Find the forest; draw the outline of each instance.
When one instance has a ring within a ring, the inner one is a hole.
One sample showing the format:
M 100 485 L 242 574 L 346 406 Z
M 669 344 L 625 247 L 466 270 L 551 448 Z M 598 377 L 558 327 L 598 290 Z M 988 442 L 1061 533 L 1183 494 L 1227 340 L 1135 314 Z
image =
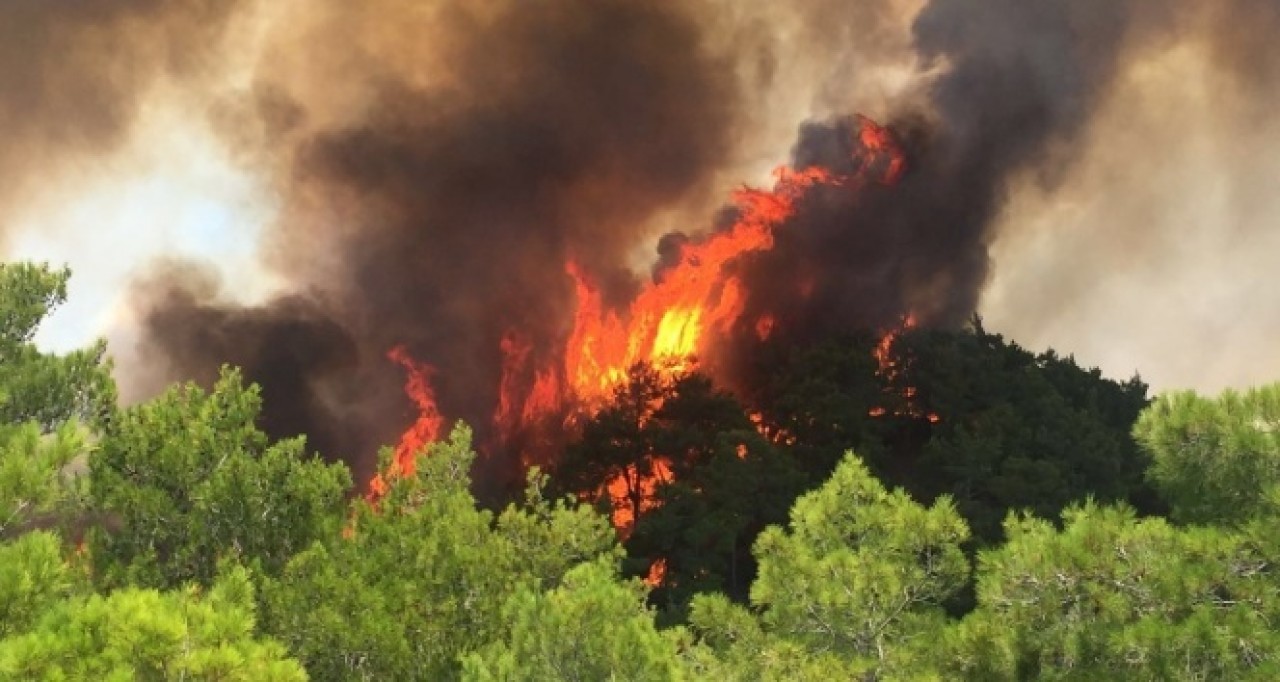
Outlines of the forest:
M 319 458 L 302 436 L 276 440 L 261 429 L 262 393 L 232 366 L 213 385 L 179 384 L 145 403 L 120 405 L 104 342 L 69 354 L 44 354 L 32 341 L 39 324 L 65 299 L 70 272 L 35 263 L 0 264 L 0 679 L 208 680 L 1268 680 L 1280 678 L 1280 535 L 1280 383 L 1207 396 L 1180 390 L 1153 396 L 1138 377 L 1118 382 L 1053 351 L 1034 353 L 986 329 L 978 317 L 961 330 L 906 329 L 890 340 L 854 334 L 804 346 L 772 348 L 756 395 L 726 393 L 696 371 L 673 375 L 637 365 L 605 406 L 585 419 L 552 466 L 530 468 L 522 486 L 500 493 L 476 491 L 477 440 L 468 424 L 456 423 L 375 497 L 341 460 Z

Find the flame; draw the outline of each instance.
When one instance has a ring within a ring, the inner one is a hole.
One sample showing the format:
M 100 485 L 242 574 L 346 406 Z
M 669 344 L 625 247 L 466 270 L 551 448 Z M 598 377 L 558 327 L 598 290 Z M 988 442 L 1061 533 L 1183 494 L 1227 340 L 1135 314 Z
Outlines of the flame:
M 908 314 L 903 317 L 898 326 L 884 332 L 873 353 L 878 365 L 877 373 L 889 380 L 896 379 L 899 373 L 897 357 L 893 353 L 893 346 L 903 332 L 912 329 L 916 326 L 916 320 L 913 314 Z M 908 390 L 915 391 L 914 387 Z
M 860 187 L 879 165 L 886 166 L 878 181 L 895 183 L 904 168 L 903 156 L 888 130 L 860 116 L 860 163 L 856 174 L 847 177 L 817 166 L 799 170 L 783 167 L 774 170 L 775 183 L 771 190 L 742 187 L 732 194 L 739 215 L 731 227 L 699 241 L 681 244 L 676 262 L 640 291 L 624 314 L 603 308 L 601 291 L 586 271 L 572 259 L 566 266 L 578 299 L 573 328 L 564 350 L 566 387 L 579 402 L 588 406 L 601 402 L 624 380 L 628 369 L 638 362 L 648 362 L 681 372 L 690 358 L 704 355 L 713 348 L 717 337 L 706 333 L 712 329 L 722 338 L 728 335 L 746 307 L 745 286 L 729 267 L 744 255 L 773 248 L 774 230 L 794 215 L 799 203 L 816 185 Z M 777 321 L 770 315 L 756 321 L 756 333 L 762 340 L 771 334 Z
M 884 162 L 887 166 L 880 178 L 880 182 L 887 185 L 896 184 L 905 170 L 905 157 L 889 130 L 879 125 L 869 118 L 859 115 L 857 118 L 859 123 L 858 142 L 868 153 L 863 156 L 860 174 L 870 177 L 873 164 Z
M 438 439 L 444 423 L 444 418 L 438 408 L 434 391 L 429 380 L 435 371 L 434 367 L 414 360 L 403 346 L 397 346 L 388 351 L 387 358 L 400 365 L 406 372 L 404 391 L 417 408 L 418 414 L 414 422 L 402 435 L 395 449 L 388 471 L 377 473 L 370 483 L 369 498 L 373 502 L 384 496 L 388 488 L 388 478 L 398 476 L 413 476 L 415 469 L 415 460 L 421 450 Z
M 650 471 L 644 472 L 635 464 L 629 465 L 604 485 L 604 494 L 608 495 L 612 508 L 611 521 L 622 540 L 628 539 L 634 527 L 637 515 L 656 508 L 659 504 L 657 493 L 659 486 L 673 481 L 674 477 L 669 460 L 659 457 L 648 461 Z
M 638 363 L 650 363 L 666 378 L 688 371 L 699 357 L 714 356 L 717 345 L 735 332 L 751 293 L 732 268 L 741 257 L 773 248 L 775 230 L 790 220 L 805 197 L 819 186 L 859 189 L 869 182 L 895 184 L 905 170 L 905 157 L 890 132 L 869 119 L 858 116 L 854 144 L 854 171 L 848 174 L 819 167 L 775 169 L 772 189 L 741 187 L 731 194 L 737 217 L 729 228 L 681 244 L 671 263 L 640 289 L 629 305 L 616 309 L 606 305 L 596 276 L 571 257 L 564 266 L 576 299 L 572 326 L 559 353 L 540 351 L 516 330 L 508 330 L 499 341 L 502 371 L 493 421 L 502 443 L 512 443 L 512 434 L 559 417 L 557 429 L 573 424 L 577 416 L 594 414 L 626 381 L 629 370 Z M 655 507 L 660 486 L 673 480 L 671 461 L 655 455 L 643 463 L 643 471 L 634 464 L 616 473 L 596 493 L 596 500 L 606 495 L 613 503 L 613 523 L 623 538 L 629 536 L 638 515 Z M 408 372 L 405 391 L 419 409 L 419 417 L 402 438 L 389 474 L 412 474 L 414 453 L 438 437 L 443 422 L 428 380 L 433 369 L 410 358 L 401 347 L 388 354 Z M 762 342 L 775 332 L 778 320 L 765 314 L 747 324 Z M 795 440 L 781 429 L 768 429 L 757 419 L 760 431 L 779 443 Z M 800 280 L 799 295 L 808 297 L 817 283 L 809 275 Z M 381 474 L 373 480 L 371 496 L 380 495 L 386 483 Z M 660 581 L 667 567 L 656 565 L 649 575 Z M 546 458 L 520 453 L 525 465 Z M 885 362 L 893 339 L 882 342 Z
M 757 337 L 760 341 L 767 341 L 771 335 L 776 324 L 776 317 L 766 314 L 758 318 L 755 325 L 755 330 Z
M 646 576 L 643 582 L 650 587 L 656 587 L 660 585 L 666 577 L 667 569 L 667 563 L 665 558 L 659 558 L 652 563 Z
M 551 413 L 559 409 L 561 392 L 558 375 L 548 367 L 534 373 L 532 384 L 517 410 L 516 400 L 521 393 L 523 377 L 529 366 L 532 344 L 514 330 L 509 330 L 500 342 L 500 350 L 502 354 L 502 372 L 499 391 L 499 402 L 492 421 L 504 431 L 514 425 L 531 423 L 541 415 Z
M 872 353 L 878 364 L 877 373 L 891 386 L 899 380 L 902 374 L 899 357 L 894 353 L 894 344 L 904 331 L 914 328 L 917 323 L 914 315 L 910 314 L 903 317 L 899 325 L 883 333 Z M 926 419 L 930 424 L 937 424 L 942 420 L 939 414 L 932 412 L 924 413 L 917 404 L 918 388 L 910 384 L 896 391 L 896 402 L 901 403 L 891 411 L 894 416 L 903 416 Z M 868 412 L 869 416 L 878 418 L 890 413 L 885 406 L 874 406 Z
M 827 171 L 813 168 L 798 172 L 783 167 L 774 172 L 777 179 L 773 192 L 743 188 L 734 193 L 740 217 L 729 230 L 714 234 L 702 242 L 682 244 L 677 262 L 641 290 L 624 315 L 603 308 L 601 291 L 588 274 L 573 260 L 566 265 L 566 272 L 573 280 L 578 303 L 573 328 L 564 351 L 567 384 L 575 399 L 586 406 L 599 405 L 625 380 L 627 370 L 638 362 L 650 362 L 674 374 L 687 369 L 690 360 L 708 350 L 707 330 L 728 334 L 746 306 L 741 280 L 727 271 L 731 262 L 745 254 L 766 250 L 773 246 L 773 229 L 794 214 L 797 201 L 814 184 L 835 182 Z
M 771 442 L 776 444 L 793 445 L 796 441 L 796 437 L 788 430 L 775 424 L 766 423 L 763 413 L 757 410 L 751 410 L 747 416 L 754 426 L 757 432 Z

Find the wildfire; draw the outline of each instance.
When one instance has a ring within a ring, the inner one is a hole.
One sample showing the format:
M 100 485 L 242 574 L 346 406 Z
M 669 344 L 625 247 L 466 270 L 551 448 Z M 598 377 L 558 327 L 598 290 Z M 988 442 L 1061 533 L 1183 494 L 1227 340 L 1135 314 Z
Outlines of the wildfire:
M 884 333 L 873 352 L 878 366 L 877 372 L 886 379 L 892 381 L 899 376 L 898 360 L 893 351 L 893 346 L 902 333 L 915 327 L 916 323 L 914 315 L 909 314 L 903 317 L 899 326 L 889 330 Z M 907 389 L 914 392 L 914 387 Z
M 755 327 L 756 334 L 760 341 L 766 341 L 771 336 L 777 320 L 771 315 L 766 314 L 757 319 Z
M 564 348 L 565 388 L 579 404 L 589 408 L 608 396 L 625 378 L 628 368 L 639 362 L 647 362 L 680 372 L 691 358 L 704 355 L 733 329 L 744 309 L 747 297 L 744 284 L 728 267 L 743 255 L 772 249 L 775 229 L 793 216 L 801 200 L 815 185 L 861 187 L 870 179 L 892 185 L 904 170 L 904 157 L 889 131 L 863 116 L 858 118 L 857 171 L 845 176 L 817 166 L 798 170 L 782 166 L 774 171 L 775 183 L 771 190 L 742 187 L 732 197 L 739 214 L 731 227 L 697 242 L 683 242 L 675 264 L 665 269 L 657 280 L 646 285 L 624 313 L 604 309 L 600 290 L 577 263 L 570 261 L 565 270 L 574 283 L 577 300 L 573 329 Z M 756 335 L 763 340 L 773 332 L 777 320 L 766 314 L 755 321 Z
M 405 393 L 417 407 L 418 415 L 414 422 L 402 435 L 397 445 L 388 471 L 376 474 L 371 482 L 368 496 L 371 501 L 379 500 L 387 492 L 387 482 L 384 476 L 410 476 L 414 474 L 416 457 L 421 450 L 438 439 L 443 425 L 444 419 L 437 406 L 435 394 L 430 382 L 430 377 L 435 371 L 432 366 L 414 360 L 402 346 L 396 346 L 388 352 L 387 357 L 404 368 L 407 376 L 404 388 Z
M 794 214 L 798 200 L 815 184 L 838 184 L 845 181 L 818 167 L 797 171 L 783 167 L 775 171 L 776 184 L 772 192 L 742 187 L 733 196 L 740 215 L 731 228 L 701 241 L 682 244 L 677 262 L 641 290 L 624 315 L 604 308 L 600 291 L 587 272 L 571 260 L 565 268 L 574 283 L 578 302 L 573 329 L 564 349 L 565 381 L 573 399 L 589 409 L 610 396 L 614 388 L 622 383 L 630 366 L 647 361 L 674 373 L 687 369 L 690 360 L 708 350 L 708 330 L 724 335 L 732 329 L 745 307 L 744 286 L 726 267 L 741 256 L 773 247 L 773 230 Z
M 659 457 L 647 463 L 647 472 L 635 464 L 629 465 L 619 474 L 607 482 L 605 490 L 610 499 L 612 509 L 611 522 L 624 540 L 630 536 L 638 515 L 657 507 L 658 503 L 656 494 L 660 485 L 672 482 L 674 477 L 669 460 Z
M 877 372 L 891 386 L 898 382 L 902 374 L 900 359 L 894 352 L 894 345 L 904 331 L 914 328 L 917 324 L 913 315 L 908 314 L 902 320 L 899 326 L 883 333 L 873 352 L 878 365 Z M 908 385 L 896 391 L 901 405 L 894 408 L 892 414 L 896 416 L 922 417 L 931 423 L 941 422 L 941 417 L 933 412 L 924 413 L 917 404 L 918 387 Z M 883 417 L 890 412 L 885 406 L 874 406 L 867 413 L 872 417 Z
M 775 169 L 772 189 L 740 188 L 731 195 L 737 216 L 731 226 L 700 239 L 683 241 L 672 263 L 642 287 L 629 305 L 617 310 L 607 306 L 595 275 L 571 258 L 565 264 L 565 272 L 572 284 L 576 300 L 572 326 L 559 353 L 554 358 L 537 360 L 534 345 L 517 330 L 509 330 L 499 342 L 502 372 L 493 421 L 500 438 L 506 443 L 514 433 L 550 422 L 565 426 L 577 415 L 592 414 L 626 381 L 628 371 L 638 363 L 650 363 L 668 378 L 691 368 L 698 358 L 713 354 L 717 345 L 737 327 L 750 293 L 731 266 L 745 255 L 770 250 L 774 244 L 774 231 L 793 217 L 802 200 L 817 186 L 843 187 L 855 192 L 870 182 L 894 184 L 905 170 L 905 158 L 890 132 L 869 119 L 860 116 L 854 138 L 854 171 L 846 174 L 819 167 Z M 613 501 L 613 523 L 623 537 L 629 535 L 638 515 L 657 506 L 657 490 L 673 479 L 671 462 L 659 456 L 617 472 L 596 494 Z M 405 391 L 419 408 L 419 417 L 403 436 L 388 475 L 412 474 L 414 453 L 438 437 L 443 422 L 428 381 L 432 368 L 414 361 L 399 347 L 388 355 L 409 372 Z M 771 337 L 778 323 L 774 316 L 765 314 L 747 323 L 761 341 Z M 379 497 L 386 486 L 381 474 L 371 485 L 371 497 Z M 660 580 L 666 567 L 656 565 L 649 577 Z M 525 464 L 541 459 L 522 452 Z M 789 434 L 777 433 L 774 439 L 787 440 Z M 886 361 L 891 338 L 883 344 Z M 810 279 L 804 295 L 815 285 Z
M 666 577 L 667 569 L 667 563 L 665 559 L 659 558 L 651 564 L 650 568 L 644 580 L 645 583 L 651 587 L 656 587 L 660 585 Z

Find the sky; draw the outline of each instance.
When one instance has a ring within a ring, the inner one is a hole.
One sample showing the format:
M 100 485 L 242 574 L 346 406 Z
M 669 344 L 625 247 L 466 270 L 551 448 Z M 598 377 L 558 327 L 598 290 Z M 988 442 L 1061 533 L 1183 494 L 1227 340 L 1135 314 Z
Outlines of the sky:
M 55 183 L 10 216 L 9 260 L 45 261 L 73 269 L 66 303 L 45 321 L 35 341 L 46 350 L 65 352 L 107 335 L 120 335 L 111 352 L 128 354 L 126 296 L 139 268 L 159 258 L 200 257 L 214 263 L 240 299 L 251 302 L 275 289 L 271 275 L 259 266 L 256 251 L 264 228 L 273 218 L 274 200 L 268 188 L 231 160 L 208 129 L 194 124 L 178 110 L 160 111 L 144 120 L 135 139 L 119 151 L 103 158 L 86 160 L 60 175 Z

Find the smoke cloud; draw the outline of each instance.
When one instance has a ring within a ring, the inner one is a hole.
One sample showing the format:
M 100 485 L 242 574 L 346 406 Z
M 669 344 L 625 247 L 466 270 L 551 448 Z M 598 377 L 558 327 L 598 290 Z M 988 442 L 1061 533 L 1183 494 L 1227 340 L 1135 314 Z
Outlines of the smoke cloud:
M 334 92 L 314 82 L 318 75 L 288 59 L 262 69 L 253 95 L 264 120 L 241 144 L 269 146 L 285 202 L 281 219 L 266 246 L 271 265 L 307 292 L 252 308 L 230 308 L 180 268 L 152 275 L 140 304 L 147 333 L 145 355 L 167 359 L 173 375 L 208 377 L 220 362 L 236 361 L 264 387 L 269 412 L 283 401 L 290 416 L 268 415 L 268 421 L 307 431 L 326 452 L 366 455 L 379 443 L 392 442 L 407 420 L 399 371 L 384 356 L 395 345 L 442 368 L 435 387 L 445 411 L 483 424 L 494 407 L 501 368 L 499 340 L 508 329 L 522 330 L 545 355 L 568 330 L 573 294 L 563 266 L 570 258 L 618 283 L 613 294 L 621 298 L 632 284 L 626 257 L 654 218 L 695 194 L 731 153 L 739 107 L 733 62 L 709 49 L 697 24 L 674 5 L 585 1 L 552 3 L 460 3 L 423 13 L 401 2 L 339 7 L 281 38 L 278 49 L 290 54 L 354 43 L 349 56 L 315 55 L 340 77 Z
M 0 208 L 37 184 L 49 168 L 81 154 L 103 153 L 127 138 L 156 82 L 182 82 L 238 163 L 267 180 L 280 208 L 258 252 L 287 290 L 259 304 L 240 304 L 242 281 L 215 276 L 209 266 L 168 261 L 139 276 L 130 301 L 144 366 L 121 368 L 138 393 L 184 377 L 209 381 L 223 362 L 241 365 L 267 396 L 266 427 L 280 436 L 304 431 L 324 454 L 352 459 L 363 477 L 375 446 L 392 441 L 413 417 L 400 392 L 402 372 L 384 356 L 395 345 L 440 368 L 436 389 L 445 413 L 484 425 L 493 412 L 503 362 L 498 342 L 512 329 L 532 344 L 533 365 L 555 356 L 572 322 L 573 294 L 564 266 L 571 259 L 603 280 L 607 300 L 620 304 L 686 240 L 717 226 L 718 197 L 740 180 L 758 178 L 790 146 L 794 166 L 848 166 L 859 111 L 890 125 L 907 153 L 909 171 L 896 186 L 816 192 L 777 234 L 776 248 L 740 262 L 752 313 L 772 315 L 781 338 L 809 339 L 842 329 L 885 327 L 909 312 L 924 324 L 953 328 L 978 310 L 1021 340 L 1096 353 L 1106 344 L 1078 330 L 1092 328 L 1137 338 L 1096 322 L 1151 309 L 1162 279 L 1194 262 L 1205 266 L 1180 286 L 1199 292 L 1219 273 L 1213 258 L 1263 273 L 1280 169 L 1255 151 L 1280 139 L 1272 111 L 1280 101 L 1280 54 L 1268 48 L 1280 25 L 1280 4 L 1272 0 L 1046 0 L 898 0 L 880 3 L 820 0 L 796 8 L 768 2 L 575 0 L 321 3 L 305 2 L 14 2 L 0 8 L 0 119 L 19 142 L 0 151 Z M 1219 324 L 1231 288 L 1207 296 L 1192 315 Z M 249 65 L 243 82 L 225 85 L 228 62 Z M 1210 167 L 1225 170 L 1213 191 L 1196 195 Z M 1162 337 L 1161 357 L 1178 357 L 1184 346 Z M 1109 366 L 1134 367 L 1124 355 L 1105 355 Z M 1189 229 L 1195 240 L 1169 236 L 1170 225 Z M 223 86 L 200 85 L 216 70 Z
M 12 204 L 27 201 L 50 185 L 50 177 L 66 166 L 109 153 L 127 140 L 146 96 L 162 78 L 197 79 L 205 72 L 239 3 L 234 0 L 170 2 L 160 0 L 68 1 L 8 0 L 0 5 L 0 130 L 4 130 L 5 142 L 0 148 L 0 240 L 9 222 L 5 217 Z

